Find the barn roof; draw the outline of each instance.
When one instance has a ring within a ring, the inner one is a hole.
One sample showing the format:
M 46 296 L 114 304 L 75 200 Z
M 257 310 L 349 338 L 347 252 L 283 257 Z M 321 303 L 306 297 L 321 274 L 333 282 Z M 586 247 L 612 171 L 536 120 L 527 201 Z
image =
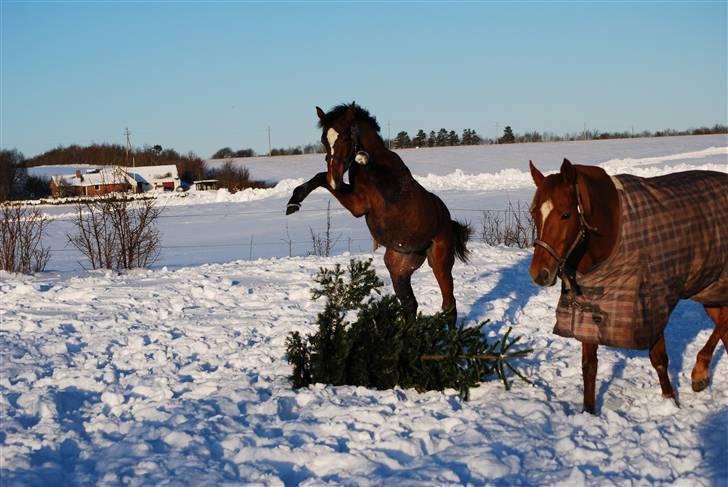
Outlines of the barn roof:
M 136 182 L 145 182 L 150 183 L 155 181 L 160 182 L 171 182 L 179 178 L 176 165 L 172 164 L 170 165 L 144 166 L 132 168 L 128 167 L 121 168 L 133 177 Z
M 91 170 L 77 176 L 76 174 L 67 175 L 53 176 L 52 179 L 57 185 L 78 186 L 84 187 L 91 186 L 117 184 L 128 182 L 127 176 L 124 171 L 117 167 L 107 167 L 99 169 Z

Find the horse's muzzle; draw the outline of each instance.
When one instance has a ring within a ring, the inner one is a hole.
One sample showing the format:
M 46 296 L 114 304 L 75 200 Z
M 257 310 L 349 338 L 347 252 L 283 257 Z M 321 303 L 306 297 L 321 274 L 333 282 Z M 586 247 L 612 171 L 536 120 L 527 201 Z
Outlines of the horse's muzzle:
M 532 268 L 529 272 L 535 284 L 544 287 L 548 287 L 553 286 L 556 282 L 557 275 L 555 271 L 551 271 L 545 267 L 541 267 L 541 269 L 536 272 L 536 270 Z

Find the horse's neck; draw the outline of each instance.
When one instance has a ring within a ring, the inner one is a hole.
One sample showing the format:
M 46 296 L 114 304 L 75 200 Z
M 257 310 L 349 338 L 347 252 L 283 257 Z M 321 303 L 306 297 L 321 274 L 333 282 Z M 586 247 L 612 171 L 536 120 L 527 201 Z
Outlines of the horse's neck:
M 384 142 L 377 132 L 369 127 L 360 129 L 360 143 L 361 149 L 367 152 L 373 159 L 375 164 L 389 166 L 396 166 L 403 163 L 399 157 L 387 148 Z
M 619 228 L 619 204 L 617 190 L 613 181 L 602 169 L 594 167 L 581 167 L 580 176 L 583 183 L 582 191 L 585 190 L 581 200 L 589 199 L 590 214 L 585 215 L 587 223 L 597 229 L 588 231 L 588 243 L 583 255 L 577 266 L 578 272 L 585 272 L 607 259 L 612 253 L 616 244 Z
M 369 160 L 368 171 L 371 176 L 371 181 L 377 186 L 384 184 L 388 187 L 400 186 L 409 183 L 412 179 L 412 174 L 397 153 L 393 152 L 387 148 L 382 139 L 376 131 L 368 127 L 360 132 L 360 145 L 362 150 L 366 151 L 369 155 Z

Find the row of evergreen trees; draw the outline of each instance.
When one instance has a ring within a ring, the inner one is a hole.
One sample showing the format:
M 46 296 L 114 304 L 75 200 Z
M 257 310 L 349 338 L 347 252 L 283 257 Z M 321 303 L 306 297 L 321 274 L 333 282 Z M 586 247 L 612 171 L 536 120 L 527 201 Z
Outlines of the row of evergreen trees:
M 324 152 L 324 146 L 320 143 L 309 143 L 309 144 L 283 148 L 272 148 L 270 154 L 272 156 L 295 155 L 319 153 Z M 236 151 L 228 147 L 224 147 L 212 154 L 211 159 L 221 159 L 240 158 L 255 157 L 258 155 L 252 148 L 241 149 Z
M 436 132 L 432 130 L 427 134 L 424 130 L 420 129 L 412 139 L 406 131 L 400 131 L 391 142 L 391 148 L 395 149 L 429 147 L 438 147 L 464 145 L 478 145 L 482 143 L 482 139 L 473 129 L 464 129 L 460 137 L 454 130 L 449 130 L 442 128 Z

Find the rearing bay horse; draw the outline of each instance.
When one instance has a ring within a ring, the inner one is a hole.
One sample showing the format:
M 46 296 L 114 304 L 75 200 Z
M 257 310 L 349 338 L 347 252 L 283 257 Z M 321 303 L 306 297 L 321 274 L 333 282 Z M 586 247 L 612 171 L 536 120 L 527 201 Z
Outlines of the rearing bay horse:
M 321 140 L 326 150 L 327 171 L 316 174 L 312 179 L 297 187 L 288 203 L 286 215 L 299 210 L 302 202 L 312 191 L 320 187 L 327 189 L 356 218 L 364 216 L 372 237 L 386 249 L 384 260 L 391 277 L 396 295 L 411 317 L 416 315 L 417 303 L 411 285 L 411 275 L 427 260 L 439 285 L 442 296 L 442 309 L 451 313 L 453 324 L 457 314 L 453 286 L 452 269 L 456 256 L 465 263 L 468 255 L 466 244 L 470 234 L 469 226 L 451 219 L 450 213 L 440 198 L 424 189 L 414 178 L 399 156 L 387 148 L 379 134 L 380 128 L 375 118 L 366 110 L 353 103 L 338 105 L 327 113 L 316 107 L 322 133 Z M 345 183 L 343 178 L 348 169 L 349 182 Z
M 664 397 L 677 399 L 668 376 L 668 358 L 663 331 L 670 314 L 680 298 L 700 302 L 716 326 L 705 345 L 699 352 L 691 375 L 693 391 L 699 392 L 708 386 L 710 364 L 715 347 L 721 340 L 728 351 L 728 174 L 708 171 L 688 171 L 651 178 L 642 178 L 625 174 L 611 177 L 600 167 L 573 165 L 565 159 L 558 174 L 545 176 L 530 162 L 530 171 L 537 188 L 531 209 L 538 236 L 530 268 L 531 277 L 539 286 L 552 286 L 560 276 L 563 290 L 556 310 L 556 334 L 581 340 L 585 411 L 594 413 L 598 345 L 649 350 L 650 361 L 656 370 Z

